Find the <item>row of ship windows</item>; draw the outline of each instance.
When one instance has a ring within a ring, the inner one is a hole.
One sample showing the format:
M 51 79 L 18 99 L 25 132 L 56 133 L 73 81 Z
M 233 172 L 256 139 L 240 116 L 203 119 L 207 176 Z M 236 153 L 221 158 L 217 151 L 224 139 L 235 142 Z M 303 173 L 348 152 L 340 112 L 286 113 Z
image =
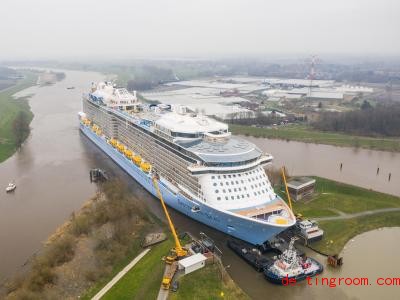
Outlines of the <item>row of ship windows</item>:
M 239 173 L 239 174 L 226 175 L 211 176 L 211 179 L 215 179 L 217 177 L 219 179 L 221 179 L 221 176 L 225 179 L 226 178 L 231 178 L 240 177 L 243 175 Z M 250 174 L 254 174 L 262 172 L 262 170 L 260 169 L 255 169 L 257 170 L 253 170 L 245 173 L 246 176 Z M 267 175 L 263 174 L 261 174 L 265 177 Z
M 264 194 L 269 192 L 267 190 L 263 190 L 260 192 L 261 191 L 255 192 L 253 192 L 254 196 L 261 195 L 261 193 Z M 247 195 L 241 194 L 243 195 L 238 195 L 237 194 L 236 199 L 245 198 L 245 196 L 248 198 L 250 198 L 250 194 L 245 194 Z M 225 200 L 229 200 L 229 196 L 224 196 Z M 220 196 L 218 196 L 217 199 L 219 201 L 223 198 Z M 235 199 L 235 196 L 230 196 L 230 199 L 233 200 Z M 272 201 L 272 198 L 270 194 L 270 198 Z
M 266 193 L 264 192 L 268 193 L 268 189 L 263 189 L 261 190 L 263 194 L 264 193 Z M 222 191 L 222 193 L 226 193 L 227 192 L 224 188 Z M 218 194 L 219 192 L 218 188 L 216 191 L 215 189 L 215 193 Z M 228 193 L 230 193 L 233 191 L 230 189 L 228 189 Z M 235 188 L 232 190 L 235 192 L 237 192 L 237 189 Z M 241 188 L 238 188 L 238 191 L 241 191 Z M 247 190 L 245 186 L 244 189 L 245 190 Z M 259 193 L 260 195 L 260 191 L 258 191 L 258 195 Z M 254 192 L 255 195 L 257 192 Z
M 251 189 L 252 189 L 259 187 L 263 187 L 261 186 L 266 184 L 265 183 L 264 181 L 261 185 L 261 183 L 259 184 L 251 185 Z M 240 188 L 233 188 L 234 193 L 235 192 L 240 191 L 242 191 L 242 188 L 239 187 Z M 215 193 L 219 193 L 219 190 L 217 189 L 216 188 Z M 226 190 L 224 189 L 221 191 L 224 193 L 226 193 Z M 247 188 L 245 187 L 243 187 L 243 188 L 246 192 Z M 228 192 L 230 192 L 233 190 L 229 189 L 228 188 Z M 272 191 L 272 187 L 270 187 L 271 189 Z M 267 189 L 266 190 L 267 192 Z
M 228 185 L 230 184 L 233 185 L 236 184 L 234 183 L 239 184 L 239 181 L 236 180 L 235 182 L 233 181 L 232 180 L 229 184 L 228 180 L 227 182 L 226 180 L 225 185 L 229 186 Z M 257 179 L 263 179 L 260 177 L 261 178 L 256 177 L 255 179 L 253 178 L 248 179 L 248 182 L 255 181 Z M 267 184 L 266 183 L 264 180 L 263 182 L 259 184 L 259 186 Z M 218 184 L 219 183 L 215 182 L 214 181 L 213 186 L 217 186 Z M 219 182 L 220 186 L 223 186 L 224 184 L 224 183 L 223 182 Z M 245 181 L 241 180 L 241 183 L 244 184 L 244 182 Z M 257 184 L 254 185 L 257 186 Z M 254 187 L 252 186 L 251 186 L 252 188 Z

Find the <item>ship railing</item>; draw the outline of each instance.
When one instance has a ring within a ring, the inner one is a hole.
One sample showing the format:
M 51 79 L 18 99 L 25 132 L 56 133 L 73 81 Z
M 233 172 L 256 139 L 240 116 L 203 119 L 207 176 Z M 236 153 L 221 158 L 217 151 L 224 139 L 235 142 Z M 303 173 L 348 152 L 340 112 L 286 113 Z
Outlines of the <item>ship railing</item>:
M 203 164 L 192 164 L 188 166 L 191 168 L 201 168 L 206 166 Z
M 260 220 L 263 220 L 267 222 L 273 222 L 272 220 L 277 217 L 285 218 L 285 219 L 289 220 L 289 219 L 284 209 L 278 209 L 280 210 L 276 210 L 268 212 L 267 212 L 260 214 L 251 216 L 252 218 Z

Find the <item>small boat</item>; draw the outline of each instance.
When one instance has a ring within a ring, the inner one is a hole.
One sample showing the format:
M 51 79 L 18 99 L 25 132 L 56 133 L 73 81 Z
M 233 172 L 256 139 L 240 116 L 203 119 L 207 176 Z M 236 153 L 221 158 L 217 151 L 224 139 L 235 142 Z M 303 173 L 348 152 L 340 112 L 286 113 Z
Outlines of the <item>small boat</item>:
M 6 188 L 6 192 L 8 193 L 13 191 L 17 188 L 16 187 L 15 183 L 11 182 L 10 182 Z

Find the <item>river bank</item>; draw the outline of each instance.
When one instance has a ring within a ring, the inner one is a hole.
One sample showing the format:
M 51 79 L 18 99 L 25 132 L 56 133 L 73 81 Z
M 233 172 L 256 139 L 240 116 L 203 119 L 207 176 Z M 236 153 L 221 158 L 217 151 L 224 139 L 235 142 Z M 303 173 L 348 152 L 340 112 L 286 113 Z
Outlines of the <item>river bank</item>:
M 19 299 L 23 298 L 36 299 L 58 298 L 65 299 L 78 298 L 94 285 L 102 283 L 115 275 L 132 257 L 136 256 L 141 249 L 140 245 L 145 235 L 149 232 L 163 230 L 160 222 L 151 216 L 138 200 L 128 193 L 125 187 L 119 182 L 114 181 L 103 184 L 100 191 L 85 204 L 79 212 L 73 213 L 70 219 L 60 227 L 49 237 L 44 246 L 29 262 L 28 270 L 19 274 L 6 283 L 7 294 L 5 299 Z
M 4 161 L 15 153 L 28 137 L 30 133 L 30 128 L 29 126 L 34 116 L 29 101 L 30 95 L 21 96 L 19 97 L 14 95 L 28 88 L 37 85 L 41 86 L 52 85 L 64 79 L 65 78 L 65 74 L 61 72 L 56 72 L 33 70 L 20 70 L 22 78 L 17 81 L 15 85 L 12 86 L 0 91 L 0 163 Z
M 24 72 L 24 78 L 18 81 L 16 85 L 12 86 L 0 91 L 0 163 L 13 155 L 18 148 L 17 141 L 14 130 L 14 122 L 19 114 L 23 114 L 28 124 L 33 120 L 33 114 L 30 108 L 28 101 L 29 96 L 14 98 L 13 95 L 18 92 L 36 84 L 37 78 L 37 74 L 30 72 Z M 22 140 L 23 141 L 29 136 L 29 132 L 23 133 Z
M 329 145 L 345 147 L 352 147 L 385 151 L 396 152 L 400 152 L 400 138 L 377 138 L 373 137 L 357 136 L 340 133 L 318 131 L 303 125 L 296 125 L 278 126 L 271 128 L 259 128 L 255 127 L 231 124 L 230 129 L 233 134 L 263 138 L 287 140 L 303 142 L 308 143 Z
M 21 299 L 51 299 L 55 298 L 68 299 L 90 299 L 133 258 L 142 250 L 141 244 L 145 235 L 151 232 L 162 232 L 165 228 L 161 221 L 147 211 L 137 199 L 118 181 L 111 181 L 102 185 L 99 192 L 89 200 L 85 204 L 78 212 L 72 214 L 71 218 L 61 226 L 48 238 L 43 247 L 28 263 L 26 271 L 18 274 L 6 282 L 4 299 L 8 300 Z M 168 240 L 152 247 L 150 252 L 129 271 L 104 295 L 103 299 L 156 299 L 164 271 L 164 263 L 162 259 L 173 246 L 173 241 L 171 237 Z M 228 298 L 243 299 L 249 299 L 232 280 L 221 265 L 215 264 L 207 266 L 205 269 L 186 276 L 182 279 L 183 289 L 177 294 L 173 295 L 171 299 L 187 299 L 199 286 L 195 282 L 201 282 L 204 288 L 199 299 L 207 299 L 220 296 L 222 291 Z
M 313 243 L 312 247 L 327 254 L 337 254 L 341 252 L 346 243 L 359 234 L 379 228 L 400 226 L 400 197 L 390 195 L 369 190 L 355 186 L 345 184 L 319 177 L 314 177 L 316 180 L 316 191 L 311 199 L 298 201 L 293 203 L 294 212 L 302 214 L 306 218 L 321 219 L 319 222 L 320 226 L 324 231 L 324 238 L 320 241 Z M 285 200 L 287 196 L 282 192 L 284 188 L 280 187 L 279 192 Z

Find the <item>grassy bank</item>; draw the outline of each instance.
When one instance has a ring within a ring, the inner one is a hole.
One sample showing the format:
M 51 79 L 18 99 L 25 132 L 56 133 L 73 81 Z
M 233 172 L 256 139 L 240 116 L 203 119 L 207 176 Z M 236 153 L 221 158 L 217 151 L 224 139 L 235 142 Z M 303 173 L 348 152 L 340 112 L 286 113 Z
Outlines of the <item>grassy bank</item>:
M 159 291 L 163 275 L 165 264 L 161 259 L 167 254 L 173 245 L 171 237 L 169 240 L 153 247 L 148 254 L 105 294 L 102 299 L 107 300 L 120 299 L 118 300 L 131 299 L 156 299 Z M 221 291 L 226 299 L 249 299 L 245 293 L 235 284 L 226 272 L 217 264 L 208 265 L 204 268 L 179 279 L 180 285 L 179 289 L 177 293 L 170 292 L 169 299 L 216 299 L 221 298 Z M 96 294 L 106 283 L 105 281 L 102 285 L 98 285 L 82 298 L 88 300 Z
M 160 288 L 161 281 L 163 276 L 165 264 L 161 259 L 164 256 L 169 252 L 173 245 L 172 238 L 166 241 L 153 247 L 147 255 L 145 256 L 119 281 L 104 295 L 103 300 L 110 300 L 117 299 L 121 300 L 128 299 L 156 299 Z M 93 290 L 82 299 L 89 299 L 97 293 L 106 283 Z
M 230 129 L 233 134 L 266 138 L 274 139 L 291 140 L 309 143 L 324 144 L 337 146 L 354 147 L 387 151 L 400 151 L 400 138 L 380 138 L 357 136 L 340 133 L 318 131 L 304 125 L 299 125 L 281 126 L 274 128 L 258 128 L 249 126 L 235 125 L 231 124 Z
M 10 87 L 0 92 L 0 162 L 4 161 L 16 151 L 17 145 L 16 137 L 13 132 L 13 123 L 17 116 L 21 112 L 26 114 L 29 122 L 32 120 L 33 116 L 26 98 L 13 99 L 12 95 L 36 83 L 37 77 L 34 73 L 27 72 L 23 74 L 27 77 L 18 82 L 15 86 Z M 24 140 L 29 135 L 27 134 L 24 136 Z
M 160 232 L 163 226 L 160 221 L 150 214 L 137 199 L 133 197 L 119 181 L 111 181 L 103 184 L 97 194 L 89 201 L 51 236 L 42 250 L 32 258 L 25 272 L 8 281 L 5 286 L 6 292 L 5 299 L 9 300 L 26 299 L 90 299 L 142 251 L 141 242 L 148 232 Z M 152 246 L 150 251 L 118 282 L 110 289 L 102 299 L 156 299 L 158 294 L 164 271 L 165 264 L 162 259 L 174 245 L 173 240 L 170 238 L 165 242 Z M 210 266 L 204 270 L 191 274 L 182 280 L 182 291 L 179 295 L 178 299 L 192 299 L 194 294 L 197 299 L 210 299 L 217 298 L 221 291 L 226 295 L 225 299 L 247 299 L 243 293 L 233 282 L 223 269 L 216 269 L 218 266 Z M 183 245 L 188 241 L 187 237 L 182 240 Z M 205 289 L 199 293 L 198 288 Z
M 338 215 L 338 211 L 349 214 L 370 210 L 374 210 L 383 208 L 400 207 L 400 198 L 395 196 L 369 190 L 363 188 L 342 183 L 318 177 L 314 177 L 316 180 L 316 194 L 312 199 L 305 201 L 294 202 L 293 207 L 296 213 L 300 213 L 308 217 L 321 217 Z
M 140 235 L 140 238 L 134 241 L 133 241 L 127 254 L 116 263 L 114 265 L 111 272 L 105 276 L 96 281 L 94 285 L 89 288 L 83 295 L 80 299 L 85 299 L 89 300 L 95 295 L 114 277 L 127 265 L 141 252 L 142 248 L 140 244 L 144 237 L 144 235 Z M 106 299 L 107 294 L 101 299 Z M 125 299 L 123 298 L 110 298 L 113 299 Z M 125 291 L 130 292 L 130 288 Z M 130 272 L 137 267 L 136 265 Z M 120 282 L 124 280 L 124 277 Z M 148 255 L 151 253 L 147 254 Z M 115 285 L 113 288 L 114 289 Z
M 320 222 L 320 227 L 324 229 L 325 233 L 324 239 L 312 245 L 313 247 L 325 253 L 332 254 L 339 253 L 343 248 L 346 243 L 354 237 L 362 233 L 376 229 L 386 227 L 400 227 L 400 212 L 387 212 L 385 213 L 345 220 L 323 221 Z
M 211 299 L 250 299 L 227 275 L 223 276 L 223 270 L 221 270 L 217 263 L 215 264 L 207 265 L 203 268 L 187 275 L 180 279 L 180 283 L 178 291 L 175 293 L 170 293 L 170 297 L 167 299 L 173 300 L 196 299 L 200 300 L 202 299 L 206 300 Z
M 371 211 L 384 208 L 391 208 L 400 207 L 400 198 L 395 196 L 377 192 L 354 186 L 337 182 L 319 177 L 314 177 L 316 180 L 316 194 L 312 199 L 293 203 L 294 212 L 303 214 L 306 218 L 314 218 L 344 214 L 351 214 L 366 211 Z M 386 212 L 377 214 L 356 217 L 349 219 L 341 219 L 325 221 L 320 221 L 320 227 L 325 231 L 324 239 L 313 244 L 313 247 L 325 253 L 332 254 L 339 253 L 347 242 L 358 234 L 379 228 L 386 227 L 400 226 L 400 212 Z
M 29 263 L 28 270 L 6 283 L 7 295 L 5 299 L 76 299 L 86 294 L 90 295 L 101 288 L 136 256 L 141 252 L 141 242 L 146 234 L 153 231 L 160 232 L 160 225 L 149 214 L 138 200 L 130 195 L 127 190 L 120 182 L 110 182 L 103 183 L 100 191 L 76 214 L 75 214 L 49 238 L 44 248 Z

